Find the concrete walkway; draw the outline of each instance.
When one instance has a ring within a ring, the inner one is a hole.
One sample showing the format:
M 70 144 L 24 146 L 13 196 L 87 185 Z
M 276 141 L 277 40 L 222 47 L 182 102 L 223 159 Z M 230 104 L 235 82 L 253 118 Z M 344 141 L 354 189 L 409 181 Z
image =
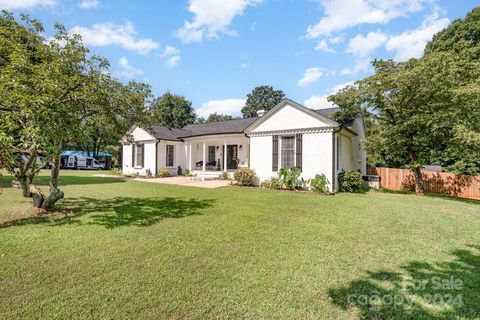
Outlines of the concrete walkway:
M 230 181 L 226 180 L 216 180 L 200 181 L 192 179 L 189 177 L 177 176 L 172 177 L 156 178 L 147 179 L 135 178 L 134 181 L 141 181 L 153 183 L 168 184 L 188 186 L 206 188 L 217 188 L 224 187 L 230 185 Z
M 230 185 L 231 181 L 225 180 L 215 180 L 201 181 L 195 180 L 190 177 L 178 176 L 159 178 L 149 178 L 145 179 L 141 178 L 128 178 L 120 176 L 109 175 L 103 174 L 93 175 L 95 176 L 107 177 L 112 178 L 120 178 L 138 181 L 163 184 L 179 185 L 195 187 L 208 188 L 216 188 L 225 187 Z

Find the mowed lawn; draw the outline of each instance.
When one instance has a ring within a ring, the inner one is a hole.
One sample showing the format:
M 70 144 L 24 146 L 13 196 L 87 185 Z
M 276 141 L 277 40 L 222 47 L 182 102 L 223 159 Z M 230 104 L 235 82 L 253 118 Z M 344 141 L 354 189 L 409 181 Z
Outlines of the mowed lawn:
M 61 187 L 67 197 L 59 203 L 59 212 L 56 216 L 11 221 L 26 216 L 31 205 L 29 199 L 22 198 L 18 189 L 8 188 L 10 177 L 4 177 L 0 205 L 0 319 L 118 319 L 129 318 L 208 319 L 212 318 L 327 319 L 402 319 L 474 319 L 480 316 L 480 203 L 432 197 L 373 192 L 330 196 L 235 187 L 204 189 L 91 176 L 92 172 L 61 171 Z M 462 286 L 436 287 L 432 277 L 454 281 Z M 47 188 L 48 177 L 42 176 L 39 181 Z M 427 280 L 425 287 L 411 285 Z

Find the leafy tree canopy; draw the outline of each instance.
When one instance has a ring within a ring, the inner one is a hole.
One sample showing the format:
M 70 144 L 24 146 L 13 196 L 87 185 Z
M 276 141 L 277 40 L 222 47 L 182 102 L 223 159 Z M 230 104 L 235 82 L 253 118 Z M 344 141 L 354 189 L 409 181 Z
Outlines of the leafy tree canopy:
M 262 110 L 268 111 L 284 99 L 285 95 L 283 91 L 279 90 L 275 90 L 270 86 L 258 86 L 252 90 L 252 92 L 247 95 L 247 100 L 245 105 L 241 111 L 244 118 L 253 117 L 257 117 L 257 111 Z
M 192 103 L 185 98 L 185 97 L 168 92 L 153 101 L 151 108 L 152 119 L 151 120 L 153 124 L 157 124 L 175 128 L 181 128 L 194 122 L 196 118 L 196 115 L 192 106 Z
M 215 122 L 232 120 L 239 119 L 239 117 L 235 117 L 230 115 L 220 114 L 219 114 L 215 112 L 215 113 L 210 114 L 207 118 L 208 119 L 201 118 L 197 118 L 196 122 L 199 123 L 204 123 Z

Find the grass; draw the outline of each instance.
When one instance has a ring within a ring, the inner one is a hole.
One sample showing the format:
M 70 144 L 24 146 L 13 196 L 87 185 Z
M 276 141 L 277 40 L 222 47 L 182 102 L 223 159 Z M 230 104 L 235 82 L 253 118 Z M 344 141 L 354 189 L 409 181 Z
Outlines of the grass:
M 91 176 L 92 172 L 62 171 L 61 186 L 67 197 L 59 203 L 59 212 L 54 216 L 29 219 L 30 201 L 21 197 L 19 190 L 8 187 L 9 176 L 4 178 L 0 204 L 0 319 L 34 318 L 65 319 L 107 318 L 111 319 L 134 318 L 203 319 L 207 318 L 348 319 L 455 319 L 474 319 L 480 316 L 480 205 L 475 202 L 464 202 L 441 198 L 374 192 L 329 196 L 235 187 L 204 189 Z M 459 280 L 461 287 L 436 289 L 433 278 Z M 461 297 L 461 303 L 446 301 L 449 295 Z M 388 297 L 396 297 L 404 302 L 396 305 L 388 302 Z M 41 175 L 39 182 L 46 187 L 49 179 Z M 424 288 L 411 285 L 425 280 Z

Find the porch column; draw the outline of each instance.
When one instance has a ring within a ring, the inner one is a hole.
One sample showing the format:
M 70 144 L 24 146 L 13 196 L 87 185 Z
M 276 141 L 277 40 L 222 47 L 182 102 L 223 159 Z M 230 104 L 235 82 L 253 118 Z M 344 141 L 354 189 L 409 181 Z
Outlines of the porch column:
M 189 148 L 188 153 L 188 164 L 187 166 L 190 172 L 192 169 L 192 146 L 191 142 L 189 142 L 188 147 Z
M 206 171 L 206 144 L 204 140 L 203 145 L 203 171 Z
M 223 157 L 224 162 L 223 160 L 224 167 L 224 172 L 227 172 L 227 140 L 225 137 L 224 142 L 224 152 Z

